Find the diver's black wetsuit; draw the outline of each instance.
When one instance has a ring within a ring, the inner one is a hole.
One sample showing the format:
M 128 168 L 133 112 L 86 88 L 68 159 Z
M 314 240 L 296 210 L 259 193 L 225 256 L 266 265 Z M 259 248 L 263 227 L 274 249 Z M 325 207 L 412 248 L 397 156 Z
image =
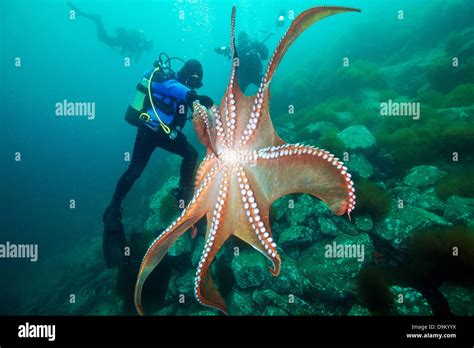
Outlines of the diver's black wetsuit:
M 250 84 L 259 85 L 262 78 L 263 61 L 267 60 L 269 54 L 268 49 L 264 43 L 256 40 L 251 40 L 246 32 L 242 32 L 239 34 L 238 43 L 236 49 L 238 54 L 239 62 L 238 76 L 239 86 L 244 93 Z M 219 47 L 214 50 L 219 54 L 230 57 L 229 55 L 230 49 L 225 47 Z
M 113 198 L 113 202 L 120 205 L 136 180 L 141 176 L 154 150 L 159 147 L 167 151 L 178 155 L 183 158 L 180 170 L 180 180 L 179 187 L 184 189 L 187 193 L 192 192 L 192 186 L 193 174 L 197 161 L 198 153 L 187 140 L 186 136 L 181 132 L 177 132 L 177 137 L 173 140 L 159 128 L 155 132 L 143 124 L 139 124 L 138 128 L 131 162 L 128 168 L 119 180 Z
M 263 66 L 262 61 L 268 59 L 268 48 L 263 43 L 256 41 L 249 41 L 244 43 L 240 43 L 237 49 L 239 57 L 239 73 L 238 71 L 239 84 L 243 92 L 251 84 L 258 86 L 262 78 L 262 72 Z

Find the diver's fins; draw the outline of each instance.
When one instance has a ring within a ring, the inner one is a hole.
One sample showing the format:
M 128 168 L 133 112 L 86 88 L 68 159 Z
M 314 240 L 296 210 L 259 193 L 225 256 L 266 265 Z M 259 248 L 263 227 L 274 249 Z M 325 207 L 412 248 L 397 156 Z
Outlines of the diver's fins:
M 106 210 L 103 216 L 104 225 L 103 244 L 103 250 L 105 262 L 107 267 L 110 268 L 117 266 L 125 261 L 125 257 L 124 253 L 127 243 L 124 228 L 121 219 L 122 216 L 120 207 L 114 206 L 109 206 Z
M 76 15 L 79 16 L 86 16 L 85 13 L 78 9 L 72 2 L 68 1 L 68 5 L 71 9 L 71 10 L 75 11 Z

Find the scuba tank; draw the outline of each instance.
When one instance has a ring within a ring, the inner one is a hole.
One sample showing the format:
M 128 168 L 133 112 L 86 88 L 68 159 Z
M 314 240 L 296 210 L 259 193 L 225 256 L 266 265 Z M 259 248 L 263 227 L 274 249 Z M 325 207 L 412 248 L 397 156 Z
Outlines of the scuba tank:
M 127 112 L 125 118 L 127 122 L 134 126 L 138 126 L 142 121 L 148 127 L 156 132 L 160 125 L 164 132 L 169 135 L 172 140 L 176 139 L 177 133 L 175 130 L 171 130 L 169 126 L 172 122 L 174 117 L 165 112 L 171 113 L 175 110 L 161 110 L 167 107 L 151 94 L 151 82 L 164 82 L 176 74 L 172 71 L 170 61 L 174 59 L 183 61 L 182 59 L 175 57 L 170 58 L 168 55 L 162 52 L 159 56 L 159 59 L 155 61 L 153 65 L 154 69 L 149 78 L 144 76 L 141 81 L 137 85 L 135 94 L 133 99 L 129 106 L 129 110 L 132 109 L 132 112 Z

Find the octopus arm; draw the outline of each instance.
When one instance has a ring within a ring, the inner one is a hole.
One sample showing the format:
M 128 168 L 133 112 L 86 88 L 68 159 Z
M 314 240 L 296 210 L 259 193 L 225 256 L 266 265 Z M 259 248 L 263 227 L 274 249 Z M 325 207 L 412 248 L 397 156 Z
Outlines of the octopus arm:
M 347 12 L 361 12 L 357 9 L 344 7 L 324 6 L 320 7 L 314 7 L 301 13 L 292 23 L 276 48 L 267 68 L 266 81 L 270 82 L 274 72 L 288 49 L 299 36 L 303 32 L 312 25 L 318 21 L 332 15 Z
M 134 300 L 137 311 L 143 316 L 144 312 L 141 301 L 141 295 L 144 283 L 153 270 L 157 267 L 173 243 L 199 220 L 203 217 L 210 208 L 209 199 L 206 199 L 215 189 L 212 181 L 219 171 L 220 167 L 216 164 L 207 174 L 202 181 L 199 188 L 195 192 L 192 200 L 186 209 L 184 209 L 180 217 L 176 220 L 162 233 L 153 241 L 143 259 L 139 272 L 135 288 Z
M 350 216 L 350 212 L 355 208 L 355 193 L 351 176 L 342 162 L 327 151 L 310 146 L 295 144 L 286 144 L 279 146 L 263 149 L 258 152 L 258 165 L 249 169 L 265 194 L 268 204 L 287 194 L 294 193 L 307 193 L 322 199 L 337 216 L 346 213 Z

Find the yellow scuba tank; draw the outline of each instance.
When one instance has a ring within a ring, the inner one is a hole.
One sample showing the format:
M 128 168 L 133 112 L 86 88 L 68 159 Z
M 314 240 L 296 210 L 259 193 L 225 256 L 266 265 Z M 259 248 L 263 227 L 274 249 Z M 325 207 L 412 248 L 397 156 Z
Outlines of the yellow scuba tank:
M 139 84 L 138 83 L 137 88 L 134 96 L 130 105 L 132 108 L 141 113 L 144 107 L 145 99 L 147 98 L 148 80 L 147 78 L 143 77 Z

